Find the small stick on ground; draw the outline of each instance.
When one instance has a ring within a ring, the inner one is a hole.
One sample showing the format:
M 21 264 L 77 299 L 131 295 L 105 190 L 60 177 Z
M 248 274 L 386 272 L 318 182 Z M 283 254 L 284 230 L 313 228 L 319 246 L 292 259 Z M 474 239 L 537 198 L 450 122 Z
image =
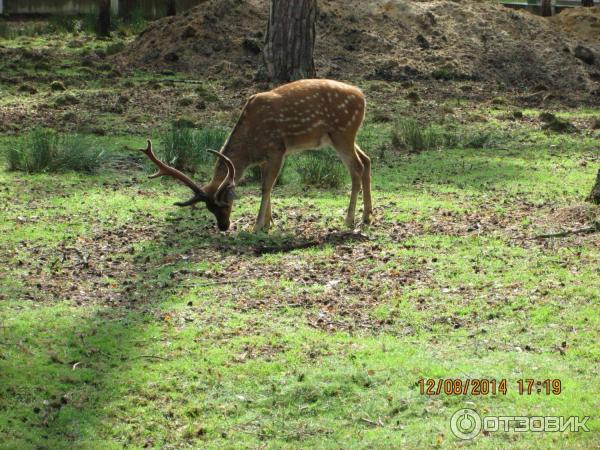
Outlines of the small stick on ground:
M 555 233 L 538 235 L 531 239 L 540 239 L 553 238 L 564 237 L 572 235 L 581 234 L 589 234 L 597 232 L 600 232 L 600 222 L 595 222 L 592 226 L 573 230 L 567 230 Z
M 148 359 L 157 359 L 166 361 L 170 361 L 170 359 L 155 355 L 140 355 L 140 356 L 129 358 L 132 360 L 147 358 Z

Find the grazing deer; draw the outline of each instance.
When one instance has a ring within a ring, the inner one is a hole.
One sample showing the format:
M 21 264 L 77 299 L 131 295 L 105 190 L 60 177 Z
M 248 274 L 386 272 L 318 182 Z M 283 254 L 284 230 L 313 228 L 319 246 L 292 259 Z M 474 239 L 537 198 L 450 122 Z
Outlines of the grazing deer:
M 228 230 L 234 196 L 233 187 L 248 167 L 260 165 L 262 180 L 262 200 L 254 228 L 254 232 L 269 228 L 271 221 L 271 192 L 282 167 L 285 156 L 289 153 L 332 145 L 349 171 L 352 181 L 352 190 L 345 222 L 347 226 L 353 227 L 357 197 L 362 185 L 364 206 L 362 222 L 369 223 L 372 212 L 370 185 L 371 175 L 371 160 L 354 142 L 365 113 L 365 97 L 357 87 L 331 80 L 314 79 L 293 82 L 269 91 L 251 96 L 244 107 L 237 123 L 220 152 L 212 151 L 218 158 L 211 181 L 202 187 L 182 173 L 157 159 L 152 150 L 151 140 L 146 149 L 141 149 L 160 170 L 150 177 L 171 176 L 185 184 L 195 193 L 189 201 L 175 203 L 179 206 L 189 206 L 202 201 L 215 216 L 219 229 L 223 231 Z

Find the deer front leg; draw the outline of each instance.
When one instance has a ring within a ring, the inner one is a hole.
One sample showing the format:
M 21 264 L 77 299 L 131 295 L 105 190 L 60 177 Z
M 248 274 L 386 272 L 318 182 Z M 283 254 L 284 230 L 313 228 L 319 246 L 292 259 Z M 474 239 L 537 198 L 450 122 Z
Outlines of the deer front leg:
M 282 166 L 283 158 L 281 157 L 277 157 L 266 162 L 261 166 L 262 182 L 262 193 L 261 204 L 254 228 L 254 232 L 270 229 L 271 219 L 271 201 L 270 197 L 272 189 L 276 181 Z

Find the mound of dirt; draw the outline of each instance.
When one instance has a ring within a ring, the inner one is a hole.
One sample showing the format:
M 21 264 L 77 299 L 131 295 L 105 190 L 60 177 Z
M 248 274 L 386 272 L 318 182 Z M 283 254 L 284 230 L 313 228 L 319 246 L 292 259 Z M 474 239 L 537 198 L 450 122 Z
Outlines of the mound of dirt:
M 563 10 L 560 14 L 554 16 L 550 19 L 554 25 L 564 31 L 575 35 L 583 40 L 594 43 L 600 43 L 600 5 L 593 7 L 580 7 Z
M 600 43 L 586 42 L 544 18 L 485 2 L 378 0 L 319 0 L 320 10 L 315 58 L 319 76 L 346 79 L 366 78 L 390 81 L 415 80 L 469 80 L 489 82 L 511 89 L 527 88 L 595 92 L 600 95 Z M 239 76 L 251 80 L 258 68 L 268 11 L 268 0 L 209 0 L 181 16 L 161 19 L 150 25 L 132 44 L 115 58 L 122 67 L 139 67 L 188 71 L 202 76 L 223 75 Z M 583 46 L 596 58 L 582 58 L 576 56 L 576 49 Z

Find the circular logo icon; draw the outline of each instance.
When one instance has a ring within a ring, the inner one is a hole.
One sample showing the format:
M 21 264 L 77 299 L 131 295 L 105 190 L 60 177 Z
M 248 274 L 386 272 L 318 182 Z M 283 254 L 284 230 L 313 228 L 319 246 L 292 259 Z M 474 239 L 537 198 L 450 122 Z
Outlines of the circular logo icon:
M 481 418 L 477 412 L 471 409 L 461 409 L 456 411 L 452 417 L 450 427 L 453 434 L 460 439 L 466 440 L 475 438 L 480 433 L 482 426 Z

